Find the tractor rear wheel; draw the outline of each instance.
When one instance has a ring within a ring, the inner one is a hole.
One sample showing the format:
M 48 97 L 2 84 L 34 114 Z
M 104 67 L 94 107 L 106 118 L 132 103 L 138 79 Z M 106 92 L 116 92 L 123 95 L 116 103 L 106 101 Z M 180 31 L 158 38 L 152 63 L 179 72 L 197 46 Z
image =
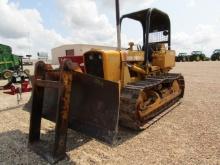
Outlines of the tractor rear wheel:
M 4 79 L 8 79 L 12 77 L 13 72 L 9 70 L 5 70 L 2 75 Z

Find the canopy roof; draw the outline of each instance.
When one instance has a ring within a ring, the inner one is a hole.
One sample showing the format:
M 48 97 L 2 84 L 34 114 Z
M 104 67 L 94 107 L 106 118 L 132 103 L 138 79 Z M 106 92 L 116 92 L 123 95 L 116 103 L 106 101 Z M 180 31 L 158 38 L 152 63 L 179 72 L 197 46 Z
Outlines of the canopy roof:
M 151 9 L 147 9 L 132 13 L 124 15 L 121 18 L 121 22 L 124 18 L 128 18 L 133 19 L 140 22 L 145 30 L 146 26 L 146 25 L 150 25 L 149 32 L 152 32 L 156 30 L 160 31 L 169 30 L 170 30 L 170 20 L 168 15 L 162 11 L 159 10 L 155 8 Z

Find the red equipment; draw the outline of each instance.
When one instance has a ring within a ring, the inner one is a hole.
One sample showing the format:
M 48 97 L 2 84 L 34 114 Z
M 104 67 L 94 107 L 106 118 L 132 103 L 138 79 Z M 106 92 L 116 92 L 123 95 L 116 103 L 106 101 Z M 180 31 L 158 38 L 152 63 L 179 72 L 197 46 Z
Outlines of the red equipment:
M 12 83 L 9 83 L 4 86 L 0 88 L 0 90 L 8 90 L 3 92 L 3 93 L 7 94 L 14 95 L 21 92 L 22 93 L 29 92 L 33 89 L 30 87 L 29 81 L 25 81 L 23 82 L 22 82 L 20 87 L 16 86 Z

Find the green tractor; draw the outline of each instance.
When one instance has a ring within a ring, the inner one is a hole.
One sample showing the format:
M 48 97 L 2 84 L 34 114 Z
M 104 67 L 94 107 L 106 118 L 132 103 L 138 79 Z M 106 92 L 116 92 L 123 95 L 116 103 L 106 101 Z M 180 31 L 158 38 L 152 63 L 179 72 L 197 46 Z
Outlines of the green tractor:
M 207 58 L 203 52 L 201 51 L 193 51 L 190 56 L 190 58 L 189 56 L 190 61 L 206 61 L 207 59 Z
M 6 45 L 0 44 L 0 77 L 5 78 L 3 79 L 7 79 L 11 77 L 14 71 L 19 70 L 17 69 L 22 68 L 23 70 L 22 63 L 22 58 L 16 55 L 12 54 L 12 50 L 11 47 Z
M 220 61 L 220 49 L 216 49 L 213 53 L 211 57 L 211 60 L 214 61 Z
M 189 55 L 188 57 L 187 53 L 179 53 L 178 57 L 177 55 L 176 58 L 176 62 L 185 62 L 189 61 Z

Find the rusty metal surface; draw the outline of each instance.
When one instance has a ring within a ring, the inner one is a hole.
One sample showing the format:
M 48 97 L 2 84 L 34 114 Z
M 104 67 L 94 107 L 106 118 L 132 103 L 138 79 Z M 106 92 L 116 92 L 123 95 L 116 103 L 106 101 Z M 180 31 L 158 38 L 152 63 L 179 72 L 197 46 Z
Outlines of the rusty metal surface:
M 118 130 L 119 110 L 119 84 L 77 72 L 73 71 L 69 61 L 66 61 L 60 70 L 54 70 L 48 65 L 42 62 L 38 62 L 35 67 L 35 74 L 32 78 L 33 87 L 33 91 L 31 100 L 32 104 L 31 109 L 29 135 L 29 147 L 44 158 L 50 163 L 55 163 L 66 156 L 66 151 L 67 133 L 68 127 L 81 132 L 87 135 L 101 140 L 107 143 L 112 144 L 117 135 Z M 42 117 L 55 122 L 55 137 L 53 142 L 47 142 L 40 139 L 41 121 Z
M 45 68 L 47 65 L 41 62 L 37 63 L 35 73 L 35 79 L 33 84 L 34 88 L 32 100 L 32 104 L 30 120 L 29 137 L 29 147 L 37 153 L 46 159 L 49 163 L 54 163 L 62 159 L 66 156 L 66 142 L 68 126 L 70 107 L 71 88 L 72 82 L 72 71 L 65 71 L 60 73 L 60 81 L 54 82 L 56 81 L 51 81 L 45 80 L 47 70 Z M 56 127 L 55 128 L 55 139 L 51 148 L 51 142 L 45 142 L 40 139 L 41 120 L 42 116 L 45 96 L 45 87 L 49 87 L 51 89 L 55 88 L 58 92 L 58 96 L 56 101 L 57 103 L 53 110 L 55 118 Z M 44 70 L 44 72 L 40 72 L 39 70 Z M 40 75 L 37 74 L 40 73 Z
M 80 131 L 104 141 L 108 143 L 112 143 L 118 131 L 119 109 L 119 88 L 118 83 L 116 83 L 91 76 L 89 75 L 77 73 L 75 71 L 73 78 L 71 103 L 70 127 Z
M 53 157 L 59 157 L 62 155 L 66 156 L 65 155 L 66 149 L 67 135 L 68 125 L 70 110 L 70 106 L 71 90 L 72 80 L 72 76 L 71 72 L 62 72 L 61 75 L 61 80 L 63 87 L 61 86 L 59 90 L 59 97 L 58 101 L 59 103 L 56 110 L 56 118 L 55 137 L 55 142 L 53 150 Z
M 119 88 L 118 83 L 107 81 L 90 75 L 73 72 L 73 76 L 71 94 L 70 108 L 70 112 L 69 127 L 73 129 L 83 133 L 87 135 L 98 139 L 110 144 L 114 141 L 118 130 L 119 108 Z M 50 120 L 55 121 L 55 114 L 53 110 L 56 105 L 56 101 L 58 96 L 57 90 L 53 89 L 46 88 L 44 93 L 43 116 Z
M 55 81 L 41 80 L 37 80 L 39 81 L 36 81 L 35 85 L 46 88 L 59 88 L 63 86 L 62 83 L 58 83 Z

